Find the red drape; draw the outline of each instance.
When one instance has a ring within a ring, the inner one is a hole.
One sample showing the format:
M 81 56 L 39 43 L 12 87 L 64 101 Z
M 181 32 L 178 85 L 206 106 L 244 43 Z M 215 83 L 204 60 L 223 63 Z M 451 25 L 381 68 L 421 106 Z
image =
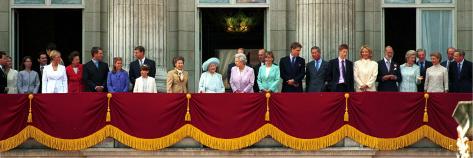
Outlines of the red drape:
M 422 124 L 424 105 L 425 101 L 422 93 L 373 93 L 368 92 L 364 93 L 351 93 L 349 99 L 348 111 L 349 115 L 349 124 L 364 133 L 379 138 L 395 138 L 409 133 L 424 125 Z
M 111 111 L 111 124 L 120 129 L 126 133 L 139 138 L 158 138 L 172 133 L 185 124 L 184 119 L 186 111 L 186 99 L 185 94 L 150 94 L 144 93 L 131 95 L 127 93 L 114 93 L 112 98 L 110 107 Z
M 0 94 L 0 140 L 4 140 L 17 134 L 27 126 L 27 119 L 29 103 L 28 95 L 10 95 Z
M 69 139 L 75 139 L 84 137 L 90 135 L 104 127 L 106 124 L 105 119 L 107 107 L 107 102 L 106 93 L 76 93 L 74 94 L 45 94 L 35 95 L 32 106 L 33 120 L 32 125 L 38 128 L 44 132 L 56 138 Z
M 456 128 L 458 125 L 452 116 L 454 110 L 456 106 L 459 101 L 472 101 L 472 94 L 468 93 L 431 93 L 428 100 L 428 107 L 429 120 L 428 125 L 436 130 L 442 134 L 450 138 L 455 139 L 459 136 L 457 136 Z
M 342 93 L 278 93 L 276 94 L 272 94 L 270 101 L 271 104 L 270 109 L 270 123 L 274 125 L 289 135 L 307 139 L 312 138 L 316 138 L 330 134 L 344 125 L 343 117 L 345 106 L 345 100 Z
M 191 124 L 206 133 L 215 137 L 228 139 L 229 138 L 237 138 L 248 134 L 256 130 L 265 124 L 264 116 L 266 111 L 266 100 L 263 94 L 235 94 L 228 93 L 224 94 L 193 94 L 192 97 L 190 107 L 190 113 L 192 117 Z

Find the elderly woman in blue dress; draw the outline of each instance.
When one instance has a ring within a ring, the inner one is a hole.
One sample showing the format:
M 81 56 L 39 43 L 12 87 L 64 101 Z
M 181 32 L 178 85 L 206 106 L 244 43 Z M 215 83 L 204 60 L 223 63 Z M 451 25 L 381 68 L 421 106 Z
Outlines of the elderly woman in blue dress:
M 420 84 L 422 79 L 423 79 L 420 75 L 420 70 L 419 66 L 415 64 L 416 58 L 416 51 L 412 50 L 410 50 L 406 53 L 405 57 L 406 59 L 406 63 L 401 65 L 400 68 L 402 77 L 402 81 L 399 86 L 400 93 L 401 92 L 417 92 L 417 85 L 419 85 Z
M 259 88 L 261 92 L 279 92 L 279 86 L 281 78 L 280 77 L 280 71 L 278 66 L 273 64 L 274 58 L 274 54 L 270 51 L 265 54 L 265 64 L 260 67 L 258 73 L 257 81 Z
M 215 58 L 211 58 L 209 59 L 203 63 L 202 67 L 203 71 L 205 71 L 201 76 L 199 83 L 199 87 L 198 92 L 201 93 L 224 93 L 225 89 L 222 78 L 222 75 L 216 72 L 218 67 L 220 63 L 219 59 Z

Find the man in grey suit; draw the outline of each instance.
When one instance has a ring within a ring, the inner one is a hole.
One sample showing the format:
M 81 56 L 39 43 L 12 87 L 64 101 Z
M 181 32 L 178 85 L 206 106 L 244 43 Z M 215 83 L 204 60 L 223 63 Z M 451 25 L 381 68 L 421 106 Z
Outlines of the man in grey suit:
M 306 67 L 307 68 L 306 73 L 306 92 L 321 92 L 325 91 L 326 86 L 326 82 L 325 80 L 328 67 L 328 63 L 325 61 L 321 59 L 321 55 L 320 48 L 316 46 L 315 46 L 311 48 L 311 55 L 314 60 L 308 63 Z

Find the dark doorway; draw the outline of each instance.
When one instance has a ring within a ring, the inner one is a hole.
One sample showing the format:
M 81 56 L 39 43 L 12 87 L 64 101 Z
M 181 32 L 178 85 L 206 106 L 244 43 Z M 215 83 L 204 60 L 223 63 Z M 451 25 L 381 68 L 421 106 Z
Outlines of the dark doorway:
M 388 45 L 392 46 L 395 52 L 393 60 L 400 64 L 405 63 L 405 55 L 408 50 L 416 50 L 416 8 L 385 8 L 385 45 L 388 46 Z
M 57 50 L 61 52 L 61 56 L 66 66 L 70 64 L 70 60 L 67 58 L 72 51 L 82 51 L 82 9 L 17 9 L 15 12 L 15 22 L 16 20 L 15 29 L 16 45 L 17 61 L 21 61 L 24 56 L 31 56 L 36 60 L 40 51 L 45 51 L 48 45 L 55 45 Z
M 237 48 L 244 48 L 249 57 L 250 63 L 255 59 L 257 60 L 256 55 L 252 55 L 257 49 L 264 48 L 264 30 L 265 23 L 264 21 L 265 9 L 259 8 L 221 8 L 217 9 L 213 8 L 205 8 L 201 10 L 201 19 L 202 59 L 203 62 L 209 58 L 214 57 L 219 57 L 222 62 L 226 65 L 224 57 L 228 58 L 233 56 Z M 243 26 L 246 25 L 246 28 L 239 26 Z

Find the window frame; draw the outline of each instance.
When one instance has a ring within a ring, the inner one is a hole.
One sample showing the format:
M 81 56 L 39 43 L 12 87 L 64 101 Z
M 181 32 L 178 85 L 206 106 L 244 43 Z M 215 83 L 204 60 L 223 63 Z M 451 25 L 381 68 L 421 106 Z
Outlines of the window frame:
M 452 19 L 452 46 L 448 47 L 457 47 L 457 11 L 456 13 L 457 7 L 456 8 L 457 2 L 454 0 L 450 3 L 422 3 L 422 0 L 415 0 L 415 4 L 400 4 L 384 3 L 384 0 L 381 0 L 382 15 L 381 24 L 382 46 L 383 50 L 386 43 L 385 38 L 385 8 L 415 8 L 416 10 L 416 49 L 423 48 L 422 41 L 422 11 L 443 10 L 448 10 L 452 11 L 451 17 Z M 442 53 L 446 50 L 438 50 Z M 430 53 L 429 51 L 425 53 Z
M 266 0 L 266 2 L 264 3 L 238 3 L 237 0 L 229 0 L 229 3 L 200 3 L 200 0 L 195 0 L 195 1 L 197 8 L 268 8 L 269 6 L 269 1 L 271 0 Z
M 52 0 L 45 0 L 45 3 L 43 4 L 17 4 L 16 5 L 15 0 L 10 0 L 10 7 L 14 9 L 20 8 L 33 9 L 52 9 L 56 8 L 67 9 L 82 9 L 85 7 L 84 0 L 81 0 L 81 3 L 79 4 L 52 4 Z

